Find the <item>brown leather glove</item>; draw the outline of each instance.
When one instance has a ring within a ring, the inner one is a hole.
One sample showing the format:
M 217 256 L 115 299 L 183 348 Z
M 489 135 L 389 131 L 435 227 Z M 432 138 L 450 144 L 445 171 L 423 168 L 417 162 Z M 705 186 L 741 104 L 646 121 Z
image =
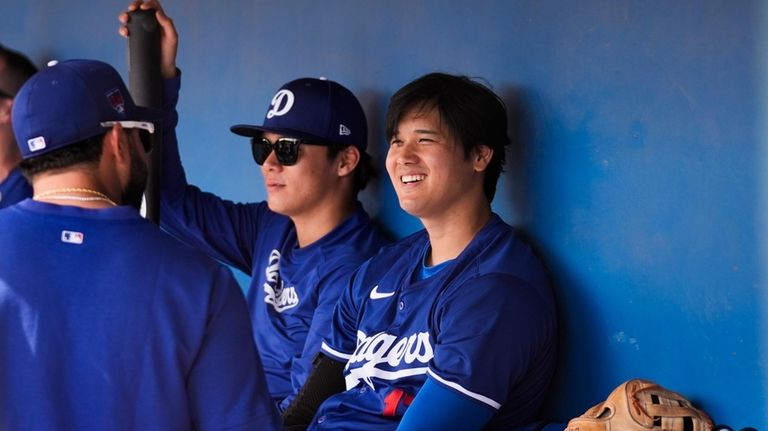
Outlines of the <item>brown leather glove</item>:
M 713 426 L 709 416 L 704 412 L 696 408 L 680 394 L 666 389 L 651 381 L 639 379 L 632 379 L 618 386 L 605 401 L 592 407 L 581 416 L 570 420 L 566 431 L 711 431 Z

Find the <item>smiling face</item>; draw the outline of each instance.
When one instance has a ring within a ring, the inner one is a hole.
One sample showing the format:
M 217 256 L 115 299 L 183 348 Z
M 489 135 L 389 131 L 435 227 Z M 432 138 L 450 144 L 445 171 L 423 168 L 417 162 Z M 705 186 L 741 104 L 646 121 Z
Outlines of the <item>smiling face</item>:
M 327 146 L 303 144 L 299 146 L 299 154 L 296 164 L 289 166 L 284 166 L 279 163 L 274 152 L 270 153 L 261 167 L 267 194 L 267 200 L 270 210 L 291 217 L 296 217 L 309 215 L 334 201 L 328 197 L 338 191 L 339 176 L 336 172 L 336 163 L 328 159 Z M 264 133 L 264 137 L 273 142 L 283 136 L 273 133 Z
M 410 109 L 402 116 L 390 140 L 390 145 L 386 161 L 386 167 L 402 208 L 410 214 L 425 220 L 435 220 L 466 212 L 468 205 L 476 206 L 478 201 L 483 199 L 482 181 L 485 164 L 479 163 L 474 152 L 467 157 L 461 144 L 441 120 L 439 113 L 434 107 L 427 106 L 422 109 Z

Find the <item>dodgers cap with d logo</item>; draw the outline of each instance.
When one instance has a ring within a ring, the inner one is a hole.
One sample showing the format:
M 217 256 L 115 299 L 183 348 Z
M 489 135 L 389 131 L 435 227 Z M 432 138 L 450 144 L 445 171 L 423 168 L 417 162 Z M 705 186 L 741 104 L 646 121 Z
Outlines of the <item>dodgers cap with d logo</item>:
M 23 85 L 16 96 L 12 110 L 12 124 L 17 143 L 24 159 L 35 157 L 103 133 L 108 130 L 100 124 L 109 121 L 138 121 L 155 122 L 162 119 L 163 111 L 136 106 L 119 74 L 111 65 L 95 60 L 70 60 L 57 63 L 36 73 Z
M 252 137 L 261 135 L 266 131 L 291 137 L 305 139 L 321 144 L 353 145 L 363 150 L 367 147 L 367 124 L 364 112 L 357 98 L 346 88 L 331 80 L 311 78 L 300 78 L 287 83 L 276 92 L 271 101 L 262 125 L 237 124 L 231 127 L 231 131 L 239 135 Z

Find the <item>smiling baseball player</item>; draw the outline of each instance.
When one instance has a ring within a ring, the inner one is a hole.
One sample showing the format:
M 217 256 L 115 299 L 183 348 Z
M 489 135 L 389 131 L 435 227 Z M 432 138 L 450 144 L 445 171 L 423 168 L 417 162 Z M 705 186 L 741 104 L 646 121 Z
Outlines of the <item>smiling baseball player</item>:
M 556 325 L 554 301 L 543 266 L 529 247 L 489 208 L 505 158 L 507 115 L 502 101 L 489 89 L 467 78 L 435 73 L 422 77 L 400 89 L 391 99 L 385 126 L 390 143 L 386 166 L 402 208 L 420 219 L 426 229 L 381 250 L 358 270 L 335 308 L 332 336 L 324 342 L 311 377 L 284 416 L 285 429 L 340 430 L 446 430 L 510 429 L 532 420 L 545 396 L 555 365 Z M 343 373 L 345 391 L 331 395 Z M 315 400 L 329 396 L 318 408 Z

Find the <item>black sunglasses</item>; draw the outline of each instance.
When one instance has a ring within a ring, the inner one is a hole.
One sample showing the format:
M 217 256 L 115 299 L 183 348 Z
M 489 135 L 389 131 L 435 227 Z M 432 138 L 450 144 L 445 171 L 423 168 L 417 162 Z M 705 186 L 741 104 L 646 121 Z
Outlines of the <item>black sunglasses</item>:
M 138 129 L 140 140 L 144 149 L 145 153 L 149 153 L 152 149 L 152 134 L 146 130 L 142 129 Z
M 255 162 L 259 165 L 263 165 L 271 152 L 274 151 L 277 159 L 280 164 L 284 166 L 290 166 L 297 163 L 299 152 L 299 145 L 304 144 L 313 144 L 305 140 L 293 138 L 287 138 L 285 137 L 277 139 L 274 143 L 263 137 L 253 137 L 251 140 L 252 150 L 252 154 Z
M 152 148 L 152 135 L 155 130 L 154 124 L 150 122 L 136 121 L 108 121 L 100 123 L 102 127 L 111 127 L 118 123 L 126 130 L 135 129 L 139 132 L 140 140 L 144 149 L 145 153 L 149 153 Z

